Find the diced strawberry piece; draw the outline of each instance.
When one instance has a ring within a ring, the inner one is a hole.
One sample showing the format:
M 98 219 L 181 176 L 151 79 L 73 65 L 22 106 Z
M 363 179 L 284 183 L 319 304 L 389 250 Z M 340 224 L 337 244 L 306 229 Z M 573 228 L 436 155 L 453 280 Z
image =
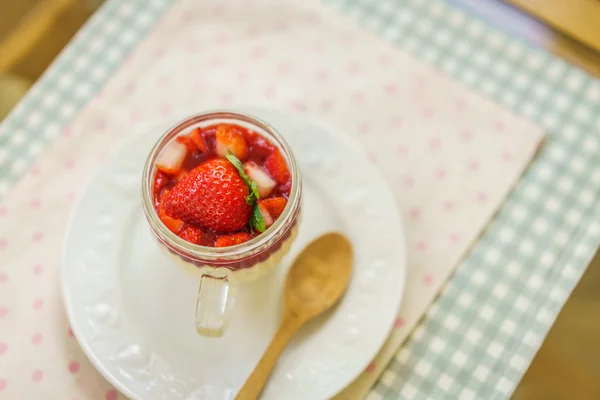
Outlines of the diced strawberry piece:
M 173 218 L 167 215 L 164 208 L 166 199 L 170 195 L 170 190 L 164 190 L 161 195 L 160 201 L 158 209 L 158 215 L 161 220 L 169 230 L 176 234 L 178 234 L 184 224 L 181 220 Z
M 246 140 L 249 147 L 250 147 L 250 151 L 253 155 L 255 157 L 262 159 L 266 158 L 276 147 L 261 135 L 255 132 L 247 130 L 244 134 Z
M 237 233 L 233 234 L 219 236 L 215 243 L 215 247 L 224 247 L 236 245 L 250 240 L 253 238 L 251 234 L 246 232 Z
M 268 211 L 273 218 L 276 219 L 281 215 L 287 203 L 286 199 L 282 197 L 273 197 L 275 198 L 270 198 L 262 200 L 259 200 L 259 204 L 262 204 Z
M 290 180 L 290 176 L 287 164 L 285 160 L 278 149 L 275 149 L 267 158 L 265 161 L 264 166 L 270 174 L 277 182 L 281 184 L 286 182 Z
M 289 198 L 290 193 L 291 189 L 291 180 L 288 180 L 286 183 L 279 185 L 278 190 L 280 195 L 286 197 L 284 198 Z
M 245 159 L 248 153 L 248 147 L 243 135 L 232 125 L 222 124 L 218 126 L 216 134 L 216 152 L 219 156 L 224 157 L 231 151 L 237 158 L 241 160 Z
M 179 234 L 179 237 L 191 243 L 198 244 L 200 244 L 200 242 L 202 238 L 202 231 L 200 228 L 189 225 L 188 225 L 183 228 Z
M 169 182 L 169 177 L 163 172 L 159 170 L 157 170 L 155 175 L 154 180 L 153 192 L 155 196 L 154 198 L 155 202 L 155 207 L 158 207 L 158 205 L 160 201 L 160 195 L 162 191 L 162 190 Z
M 198 148 L 192 140 L 190 136 L 186 135 L 181 135 L 183 136 L 178 136 L 175 140 L 180 143 L 186 146 L 187 152 L 190 153 L 194 153 L 198 152 Z
M 273 190 L 277 183 L 259 166 L 255 162 L 251 161 L 244 164 L 244 170 L 249 179 L 253 181 L 257 184 L 260 198 L 264 198 L 268 196 Z
M 168 144 L 161 152 L 158 157 L 156 164 L 157 168 L 162 171 L 168 174 L 174 174 L 178 173 L 181 166 L 187 153 L 187 149 L 185 145 L 179 142 L 175 141 Z
M 200 128 L 195 128 L 189 135 L 191 140 L 197 148 L 199 150 L 203 153 L 208 153 L 208 147 L 206 143 L 205 139 L 201 132 Z
M 184 170 L 186 169 L 181 169 L 178 173 L 175 178 L 175 181 L 178 182 L 182 179 L 187 175 L 188 171 Z
M 258 206 L 259 208 L 263 217 L 265 223 L 265 227 L 268 228 L 273 224 L 274 220 L 268 209 L 265 205 L 260 202 L 259 201 Z

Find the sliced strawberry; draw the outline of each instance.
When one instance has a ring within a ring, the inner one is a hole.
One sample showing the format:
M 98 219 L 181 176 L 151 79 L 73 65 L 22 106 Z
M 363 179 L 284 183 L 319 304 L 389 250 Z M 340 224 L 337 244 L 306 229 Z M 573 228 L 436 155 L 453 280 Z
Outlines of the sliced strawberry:
M 285 183 L 290 180 L 290 176 L 287 164 L 285 160 L 278 149 L 275 149 L 267 158 L 265 161 L 264 166 L 270 174 L 277 182 L 281 184 Z
M 222 124 L 218 126 L 216 134 L 216 153 L 220 156 L 224 158 L 227 154 L 230 150 L 237 158 L 241 160 L 245 159 L 248 153 L 248 147 L 243 135 L 233 125 Z
M 177 141 L 173 141 L 166 146 L 160 153 L 156 162 L 156 165 L 158 169 L 168 174 L 174 174 L 178 173 L 187 153 L 187 147 L 183 144 Z
M 200 244 L 200 242 L 202 238 L 202 231 L 200 228 L 189 225 L 187 225 L 180 231 L 179 236 L 180 237 L 185 240 L 191 243 L 198 244 Z
M 249 179 L 257 183 L 260 198 L 264 198 L 268 196 L 273 190 L 277 183 L 260 167 L 259 167 L 255 162 L 251 161 L 244 164 L 244 170 Z
M 187 152 L 190 153 L 197 153 L 198 149 L 194 142 L 192 140 L 190 136 L 186 135 L 181 135 L 183 136 L 178 136 L 175 140 L 180 143 L 186 146 Z
M 287 203 L 286 199 L 282 197 L 273 197 L 275 198 L 270 198 L 262 200 L 259 200 L 259 204 L 261 204 L 267 209 L 269 213 L 273 218 L 273 219 L 277 219 L 282 213 Z
M 224 247 L 236 245 L 250 240 L 253 238 L 251 234 L 246 232 L 237 233 L 228 235 L 223 235 L 218 237 L 215 243 L 215 247 Z
M 268 209 L 265 205 L 260 202 L 259 201 L 258 206 L 259 208 L 263 217 L 263 219 L 265 223 L 265 227 L 268 228 L 273 224 L 274 220 Z
M 205 139 L 201 132 L 200 128 L 195 128 L 190 134 L 189 136 L 191 140 L 197 148 L 199 150 L 203 153 L 208 153 L 208 147 L 206 143 Z
M 158 210 L 158 216 L 168 229 L 172 231 L 173 233 L 178 234 L 184 224 L 183 221 L 171 217 L 166 214 L 164 206 L 165 206 L 165 202 L 170 193 L 170 190 L 164 190 L 161 195 L 160 202 Z

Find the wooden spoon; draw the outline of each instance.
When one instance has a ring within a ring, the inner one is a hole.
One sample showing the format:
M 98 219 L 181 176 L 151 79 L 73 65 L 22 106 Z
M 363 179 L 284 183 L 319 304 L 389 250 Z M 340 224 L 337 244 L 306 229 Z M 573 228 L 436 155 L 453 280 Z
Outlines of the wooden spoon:
M 352 272 L 352 245 L 342 234 L 332 233 L 320 237 L 309 244 L 296 259 L 289 272 L 285 283 L 284 296 L 284 310 L 282 319 L 275 335 L 266 351 L 235 399 L 240 400 L 258 399 L 281 353 L 297 330 L 308 321 L 333 306 L 340 298 L 347 288 Z

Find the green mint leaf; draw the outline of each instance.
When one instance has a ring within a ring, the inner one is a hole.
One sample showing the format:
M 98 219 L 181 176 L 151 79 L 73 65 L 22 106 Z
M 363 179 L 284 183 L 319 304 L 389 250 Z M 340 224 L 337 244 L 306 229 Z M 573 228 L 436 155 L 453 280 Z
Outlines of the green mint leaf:
M 256 199 L 256 197 L 254 193 L 252 191 L 245 199 L 246 203 L 249 205 L 253 205 L 255 203 Z
M 256 199 L 256 200 L 260 199 L 259 193 L 258 191 L 258 187 L 255 181 L 251 181 L 250 190 L 251 190 L 251 194 L 254 194 L 254 196 Z
M 266 230 L 265 222 L 259 207 L 257 203 L 256 203 L 253 208 L 253 212 L 252 213 L 250 222 L 252 227 L 253 227 L 257 230 L 262 233 Z

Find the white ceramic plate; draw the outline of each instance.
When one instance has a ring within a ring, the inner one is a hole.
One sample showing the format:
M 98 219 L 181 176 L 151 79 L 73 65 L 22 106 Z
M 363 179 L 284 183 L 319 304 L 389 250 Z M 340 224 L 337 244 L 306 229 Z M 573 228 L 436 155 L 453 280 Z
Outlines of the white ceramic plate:
M 135 399 L 232 399 L 261 356 L 274 332 L 280 315 L 282 284 L 287 268 L 300 249 L 321 233 L 334 230 L 344 232 L 352 241 L 355 254 L 353 277 L 348 292 L 336 308 L 302 329 L 283 354 L 263 394 L 263 399 L 324 399 L 332 396 L 351 382 L 369 363 L 385 340 L 393 324 L 403 294 L 405 271 L 404 236 L 400 219 L 391 194 L 382 176 L 352 141 L 320 123 L 311 123 L 294 115 L 262 109 L 243 109 L 269 122 L 282 133 L 291 146 L 301 169 L 304 187 L 303 216 L 297 240 L 277 273 L 240 290 L 232 320 L 225 335 L 219 339 L 201 337 L 196 334 L 193 321 L 198 282 L 163 256 L 152 238 L 141 210 L 140 193 L 142 166 L 151 147 L 166 127 L 156 127 L 130 141 L 110 159 L 89 186 L 72 215 L 65 244 L 62 280 L 66 309 L 74 332 L 86 354 L 101 373 L 124 394 Z

